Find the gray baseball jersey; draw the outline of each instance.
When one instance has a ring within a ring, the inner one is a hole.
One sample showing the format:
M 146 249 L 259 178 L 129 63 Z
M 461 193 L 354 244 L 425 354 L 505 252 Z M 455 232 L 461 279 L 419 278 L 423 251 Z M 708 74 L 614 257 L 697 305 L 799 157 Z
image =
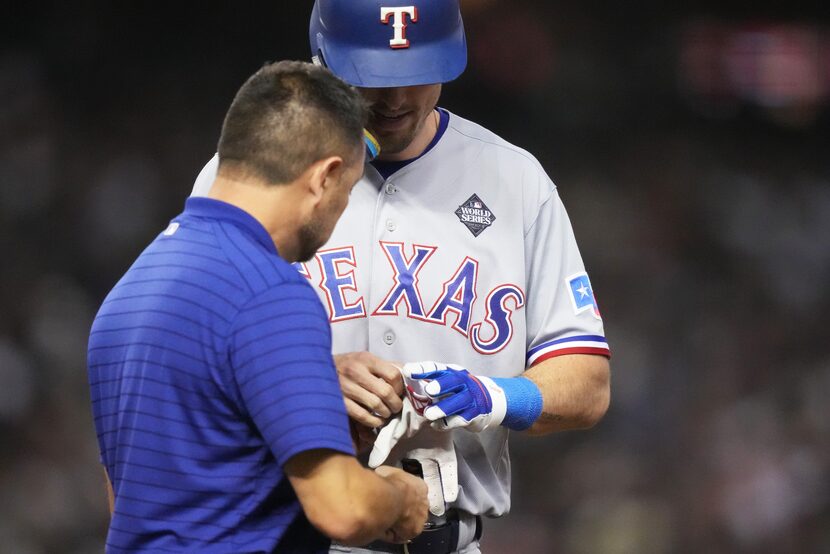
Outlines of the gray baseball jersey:
M 402 362 L 432 360 L 463 365 L 476 374 L 499 377 L 518 376 L 528 367 L 555 356 L 579 353 L 609 355 L 601 317 L 565 210 L 555 186 L 534 157 L 474 123 L 450 113 L 448 128 L 433 149 L 385 179 L 368 165 L 330 239 L 311 262 L 297 265 L 317 290 L 331 317 L 334 353 L 367 350 L 383 358 Z M 510 510 L 510 470 L 506 427 L 475 434 L 461 429 L 452 432 L 459 460 L 460 493 L 455 506 L 477 515 L 498 516 Z M 215 176 L 217 161 L 215 157 L 197 178 L 193 194 L 206 194 Z M 429 445 L 430 428 L 416 446 Z

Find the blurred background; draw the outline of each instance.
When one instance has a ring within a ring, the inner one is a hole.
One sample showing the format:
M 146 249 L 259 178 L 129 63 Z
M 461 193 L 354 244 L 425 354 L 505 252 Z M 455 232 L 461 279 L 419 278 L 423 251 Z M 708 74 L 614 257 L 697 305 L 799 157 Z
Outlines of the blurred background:
M 484 553 L 830 553 L 830 92 L 830 21 L 818 3 L 685 2 L 682 7 L 660 2 L 469 0 L 463 2 L 470 52 L 467 73 L 444 89 L 441 105 L 488 128 L 535 154 L 555 181 L 570 213 L 602 309 L 613 353 L 613 407 L 595 430 L 537 439 L 513 436 L 514 504 L 511 515 L 485 525 Z M 307 23 L 311 2 L 132 2 L 17 3 L 4 8 L 0 26 L 0 485 L 0 552 L 18 554 L 101 552 L 108 518 L 87 389 L 85 354 L 89 326 L 100 301 L 138 253 L 181 209 L 198 171 L 214 151 L 224 113 L 239 85 L 265 61 L 308 58 Z

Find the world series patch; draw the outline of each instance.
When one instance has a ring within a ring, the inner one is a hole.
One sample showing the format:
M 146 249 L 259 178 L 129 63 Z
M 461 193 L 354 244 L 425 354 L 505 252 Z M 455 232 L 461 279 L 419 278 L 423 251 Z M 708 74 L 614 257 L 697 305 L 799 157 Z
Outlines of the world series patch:
M 495 221 L 496 217 L 476 194 L 474 194 L 459 206 L 455 213 L 459 219 L 476 238 L 479 235 Z

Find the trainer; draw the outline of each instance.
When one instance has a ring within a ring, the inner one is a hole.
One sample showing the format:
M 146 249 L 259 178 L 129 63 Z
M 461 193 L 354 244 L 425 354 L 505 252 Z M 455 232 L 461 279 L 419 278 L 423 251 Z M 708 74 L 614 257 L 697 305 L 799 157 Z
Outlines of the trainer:
M 107 296 L 92 325 L 88 353 L 88 369 L 95 426 L 110 488 L 112 519 L 107 538 L 107 552 L 326 552 L 331 539 L 360 545 L 378 539 L 402 543 L 421 532 L 428 509 L 424 482 L 395 468 L 383 467 L 376 473 L 363 468 L 356 460 L 345 407 L 332 357 L 328 316 L 312 288 L 291 263 L 309 259 L 326 242 L 364 168 L 363 128 L 368 114 L 358 93 L 324 69 L 300 62 L 281 62 L 263 67 L 240 88 L 226 116 L 218 146 L 219 170 L 208 198 L 189 198 L 184 211 L 151 243 Z

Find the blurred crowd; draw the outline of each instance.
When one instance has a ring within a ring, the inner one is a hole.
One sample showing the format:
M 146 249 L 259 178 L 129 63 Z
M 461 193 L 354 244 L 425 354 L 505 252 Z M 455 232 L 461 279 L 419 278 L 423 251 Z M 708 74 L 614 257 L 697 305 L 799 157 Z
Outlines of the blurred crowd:
M 511 437 L 514 489 L 512 514 L 485 524 L 484 553 L 793 553 L 830 551 L 830 125 L 830 32 L 823 22 L 804 16 L 758 21 L 752 12 L 628 15 L 577 3 L 473 0 L 464 3 L 471 63 L 459 81 L 446 86 L 441 106 L 486 126 L 537 155 L 556 183 L 569 211 L 604 317 L 613 355 L 612 408 L 596 429 L 544 438 Z M 46 14 L 21 6 L 0 24 L 0 450 L 0 551 L 21 554 L 101 552 L 108 517 L 87 389 L 85 359 L 89 325 L 102 298 L 144 246 L 180 211 L 197 172 L 214 151 L 223 113 L 240 83 L 265 60 L 307 57 L 306 24 L 310 1 L 286 7 L 226 4 L 212 13 L 187 2 L 153 9 L 140 3 L 57 8 Z M 774 86 L 754 66 L 795 69 Z M 717 56 L 730 40 L 740 46 L 737 56 Z

